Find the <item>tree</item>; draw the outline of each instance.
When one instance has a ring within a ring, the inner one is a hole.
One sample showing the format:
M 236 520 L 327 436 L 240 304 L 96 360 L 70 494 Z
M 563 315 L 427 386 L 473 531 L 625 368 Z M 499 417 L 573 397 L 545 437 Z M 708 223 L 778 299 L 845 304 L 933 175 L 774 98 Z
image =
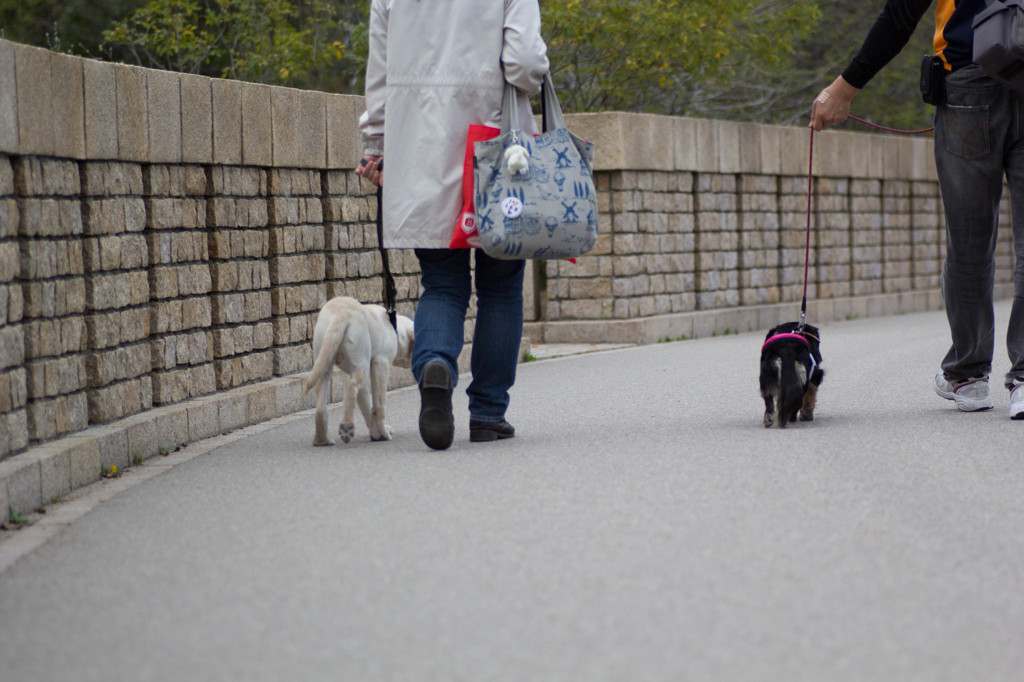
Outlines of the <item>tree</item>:
M 56 51 L 85 56 L 98 56 L 103 31 L 114 22 L 127 16 L 144 4 L 146 0 L 0 0 L 0 36 L 21 43 L 45 47 Z
M 352 45 L 365 44 L 362 23 L 352 21 L 356 9 L 367 10 L 368 0 L 342 5 L 330 0 L 153 0 L 104 32 L 105 48 L 112 51 L 119 50 L 143 66 L 273 84 L 329 89 L 333 86 L 351 87 L 359 83 L 362 60 L 352 56 Z
M 542 22 L 563 107 L 569 111 L 624 110 L 672 114 L 685 113 L 694 92 L 728 84 L 741 66 L 756 64 L 771 68 L 789 61 L 793 43 L 810 35 L 819 15 L 816 3 L 788 0 L 648 0 L 641 2 L 628 0 L 547 0 L 542 7 Z
M 730 81 L 692 90 L 684 113 L 715 118 L 726 118 L 774 123 L 807 123 L 811 99 L 847 66 L 860 47 L 883 4 L 882 0 L 869 3 L 836 3 L 829 7 L 827 17 L 819 22 L 813 33 L 795 42 L 792 58 L 771 68 L 755 63 L 733 66 L 734 77 Z M 874 78 L 854 101 L 852 114 L 899 128 L 923 128 L 929 126 L 932 108 L 921 101 L 918 87 L 921 57 L 933 53 L 932 40 L 934 25 L 927 14 L 902 52 Z M 860 124 L 852 122 L 845 125 L 858 130 L 867 130 Z

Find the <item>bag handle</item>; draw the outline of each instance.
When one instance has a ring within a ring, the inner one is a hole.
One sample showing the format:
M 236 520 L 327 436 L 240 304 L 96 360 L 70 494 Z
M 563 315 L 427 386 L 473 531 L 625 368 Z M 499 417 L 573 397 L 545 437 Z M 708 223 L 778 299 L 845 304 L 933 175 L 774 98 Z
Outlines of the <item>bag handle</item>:
M 542 132 L 549 132 L 553 130 L 566 127 L 563 113 L 554 88 L 550 72 L 544 74 L 541 91 L 543 115 Z M 502 106 L 501 135 L 511 132 L 515 133 L 514 140 L 521 132 L 519 125 L 519 90 L 513 85 L 506 81 L 503 96 Z

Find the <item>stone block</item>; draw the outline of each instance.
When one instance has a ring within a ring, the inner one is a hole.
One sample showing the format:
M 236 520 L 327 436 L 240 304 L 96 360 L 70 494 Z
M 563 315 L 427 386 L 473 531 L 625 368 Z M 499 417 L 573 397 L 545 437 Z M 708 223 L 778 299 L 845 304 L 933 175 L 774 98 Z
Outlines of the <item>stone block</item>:
M 163 372 L 156 372 L 152 374 L 154 404 L 163 405 L 181 402 L 189 398 L 189 376 L 186 370 L 174 370 Z
M 248 425 L 248 395 L 237 391 L 232 391 L 218 397 L 219 412 L 219 431 L 227 433 L 242 428 Z
M 84 100 L 84 59 L 57 53 L 52 53 L 51 58 L 52 80 L 54 96 L 52 105 L 53 111 L 53 133 L 56 139 L 55 155 L 63 158 L 82 159 L 86 158 Z
M 43 504 L 42 489 L 40 474 L 40 458 L 34 452 L 30 451 L 0 462 L 0 485 L 6 480 L 8 503 L 11 510 L 23 514 L 33 511 Z
M 798 194 L 802 185 L 802 192 L 806 194 L 807 163 L 809 156 L 809 145 L 810 141 L 809 134 L 806 128 L 788 126 L 779 128 L 780 142 L 782 153 L 781 173 L 785 175 L 796 176 L 794 190 Z
M 65 438 L 60 442 L 67 452 L 68 456 L 70 490 L 74 490 L 99 480 L 101 472 L 101 460 L 98 442 L 96 438 L 88 435 Z
M 737 124 L 738 134 L 738 163 L 740 171 L 746 173 L 761 173 L 762 161 L 760 145 L 761 139 L 760 125 L 745 123 Z
M 326 167 L 350 170 L 354 168 L 362 157 L 362 143 L 358 127 L 358 119 L 365 106 L 363 98 L 351 95 L 329 94 L 325 97 L 326 113 L 326 126 L 327 142 Z
M 115 80 L 117 95 L 117 124 L 118 158 L 126 161 L 149 162 L 149 99 L 147 95 L 147 70 L 138 67 L 118 65 L 115 74 Z
M 18 152 L 25 155 L 55 156 L 57 151 L 57 141 L 55 136 L 53 123 L 54 113 L 53 102 L 56 98 L 54 94 L 51 67 L 51 52 L 40 48 L 18 45 L 15 49 L 15 71 L 17 100 Z
M 13 161 L 14 178 L 18 193 L 23 197 L 64 197 L 77 196 L 80 188 L 78 165 L 74 162 L 61 159 L 51 159 L 32 156 L 16 157 Z
M 13 326 L 8 325 L 0 327 L 0 370 L 21 365 L 24 363 L 26 355 L 25 331 L 21 325 Z
M 302 345 L 274 348 L 273 350 L 274 358 L 274 374 L 279 376 L 298 372 L 306 370 L 312 365 L 312 353 L 311 346 L 307 344 L 300 344 Z
M 143 167 L 139 164 L 131 163 L 103 162 L 89 162 L 81 165 L 81 176 L 82 190 L 85 196 L 101 198 L 130 195 L 141 195 L 144 191 Z
M 766 175 L 776 175 L 781 172 L 782 154 L 783 154 L 781 126 L 757 125 L 760 139 L 760 172 Z
M 159 450 L 158 436 L 155 421 L 151 413 L 143 413 L 128 418 L 119 423 L 125 428 L 129 461 L 133 465 L 158 454 Z
M 180 163 L 182 159 L 182 111 L 180 74 L 159 70 L 149 70 L 146 75 L 147 89 L 149 152 L 149 161 L 153 163 Z
M 571 114 L 566 116 L 567 127 L 580 137 L 595 142 L 596 148 L 594 163 L 594 170 L 614 170 L 629 168 L 627 156 L 630 152 L 626 142 L 627 133 L 625 129 L 639 114 Z
M 123 381 L 116 383 L 102 386 L 88 391 L 88 414 L 90 423 L 103 423 L 129 415 L 137 413 L 149 406 L 142 404 L 142 395 L 140 383 L 136 381 Z
M 307 400 L 302 391 L 304 377 L 280 377 L 272 381 L 276 386 L 275 395 L 277 404 L 276 411 L 277 416 L 287 415 L 308 408 Z M 301 369 L 308 369 L 308 365 Z
M 48 504 L 70 493 L 71 489 L 71 470 L 70 449 L 66 441 L 59 441 L 35 447 L 30 453 L 30 457 L 38 462 L 42 504 Z
M 90 438 L 95 438 L 100 456 L 100 468 L 109 470 L 111 466 L 116 466 L 122 470 L 130 466 L 131 461 L 128 455 L 128 448 L 127 431 L 121 423 L 111 425 L 90 427 L 87 434 Z
M 6 523 L 10 517 L 10 500 L 7 487 L 7 480 L 3 476 L 3 472 L 0 468 L 0 524 Z M 0 459 L 5 453 L 0 448 Z M 2 49 L 3 45 L 0 45 L 0 49 Z
M 158 450 L 162 455 L 172 452 L 181 446 L 190 442 L 188 412 L 187 408 L 183 406 L 175 406 L 155 409 L 151 413 L 156 427 Z
M 716 121 L 718 132 L 718 151 L 719 157 L 718 170 L 723 173 L 750 172 L 749 168 L 745 168 L 742 162 L 741 150 L 744 140 L 741 136 L 741 129 L 748 128 L 750 124 L 745 124 L 733 121 L 722 120 Z M 760 153 L 751 154 L 751 158 L 756 158 Z M 757 139 L 753 137 L 752 142 Z
M 673 148 L 674 170 L 679 171 L 691 171 L 696 169 L 698 164 L 697 129 L 696 119 L 681 117 L 674 117 L 671 143 Z
M 242 163 L 247 166 L 273 166 L 272 94 L 273 88 L 269 86 L 244 82 L 241 86 L 242 116 Z
M 13 241 L 0 243 L 0 282 L 11 282 L 18 276 L 20 269 L 20 261 L 19 244 Z M 38 243 L 27 242 L 27 249 L 38 248 Z M 30 268 L 33 264 L 30 259 L 27 264 Z
M 95 275 L 86 280 L 86 301 L 89 311 L 107 310 L 127 307 L 132 304 L 133 296 L 131 272 L 105 275 Z M 144 272 L 139 274 L 145 276 Z
M 186 163 L 209 164 L 213 158 L 213 122 L 212 79 L 202 76 L 182 74 L 180 83 L 181 87 L 181 111 L 182 161 Z
M 0 39 L 0 152 L 15 154 L 19 152 L 19 132 L 17 123 L 18 111 L 16 80 L 16 65 L 15 54 L 17 47 L 15 43 Z M 0 514 L 6 513 L 6 509 L 0 509 Z M 0 186 L 0 194 L 4 193 Z
M 118 157 L 118 141 L 116 83 L 116 65 L 94 60 L 83 60 L 85 142 L 86 157 L 92 159 L 114 159 Z
M 0 420 L 1 424 L 0 431 L 3 435 L 5 444 L 0 450 L 1 456 L 22 451 L 27 447 L 29 438 L 27 410 L 23 408 L 12 411 L 5 414 L 0 414 Z
M 14 175 L 14 171 L 10 159 L 6 156 L 0 155 L 0 196 L 4 196 L 13 195 L 15 190 Z M 16 231 L 0 231 L 0 237 L 12 236 Z M 0 42 L 0 47 L 2 47 L 2 42 Z
M 242 164 L 242 90 L 243 86 L 240 82 L 222 79 L 214 79 L 211 84 L 212 90 L 212 159 L 215 164 L 236 166 Z
M 692 170 L 703 172 L 718 172 L 720 159 L 719 146 L 719 129 L 717 121 L 702 119 L 696 119 L 696 138 L 697 152 L 696 167 Z
M 256 424 L 276 417 L 276 386 L 270 382 L 237 389 L 240 394 L 246 397 L 248 408 L 248 420 L 250 424 Z
M 186 407 L 188 419 L 188 433 L 190 442 L 196 442 L 220 434 L 218 399 L 214 398 L 203 398 L 188 402 Z
M 327 138 L 325 93 L 279 87 L 274 87 L 271 92 L 272 106 L 273 164 L 277 166 L 320 169 L 326 165 Z

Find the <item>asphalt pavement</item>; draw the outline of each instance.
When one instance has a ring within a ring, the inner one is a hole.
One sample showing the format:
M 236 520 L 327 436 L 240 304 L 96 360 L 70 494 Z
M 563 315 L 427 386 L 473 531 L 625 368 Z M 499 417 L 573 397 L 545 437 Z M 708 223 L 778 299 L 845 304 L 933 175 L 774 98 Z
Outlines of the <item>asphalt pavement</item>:
M 508 417 L 517 427 L 516 439 L 493 443 L 469 443 L 464 376 L 455 394 L 457 434 L 450 451 L 429 451 L 417 434 L 418 395 L 414 388 L 392 391 L 388 404 L 394 441 L 371 443 L 360 421 L 355 443 L 314 448 L 311 410 L 195 444 L 83 490 L 49 509 L 44 520 L 0 542 L 10 559 L 0 573 L 0 681 L 9 682 L 296 680 L 410 681 L 715 680 L 1022 680 L 1024 670 L 1024 422 L 1009 420 L 1004 335 L 1009 305 L 999 304 L 993 411 L 963 414 L 933 393 L 931 382 L 949 339 L 943 312 L 821 324 L 825 376 L 814 421 L 766 431 L 756 382 L 762 334 L 743 334 L 583 354 L 522 364 Z M 341 406 L 330 412 L 336 430 Z

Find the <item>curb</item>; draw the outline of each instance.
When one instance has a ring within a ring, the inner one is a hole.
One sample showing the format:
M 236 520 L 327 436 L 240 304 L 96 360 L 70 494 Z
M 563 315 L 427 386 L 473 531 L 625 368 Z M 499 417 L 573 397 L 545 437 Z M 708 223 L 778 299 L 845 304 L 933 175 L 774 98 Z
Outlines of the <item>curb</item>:
M 104 473 L 114 467 L 120 472 L 134 470 L 158 456 L 167 456 L 186 446 L 316 407 L 316 395 L 303 396 L 303 385 L 308 375 L 307 371 L 257 383 L 163 407 L 154 408 L 111 423 L 93 426 L 56 440 L 40 444 L 0 462 L 0 523 L 8 523 L 12 513 L 25 515 L 62 500 L 73 492 L 101 480 Z M 390 391 L 415 385 L 411 370 L 393 367 L 388 386 Z M 336 368 L 332 385 L 332 404 L 343 401 L 346 375 Z M 467 344 L 459 358 L 459 373 L 469 372 L 471 345 Z M 523 337 L 520 349 L 520 362 L 524 361 L 531 349 L 530 338 Z

